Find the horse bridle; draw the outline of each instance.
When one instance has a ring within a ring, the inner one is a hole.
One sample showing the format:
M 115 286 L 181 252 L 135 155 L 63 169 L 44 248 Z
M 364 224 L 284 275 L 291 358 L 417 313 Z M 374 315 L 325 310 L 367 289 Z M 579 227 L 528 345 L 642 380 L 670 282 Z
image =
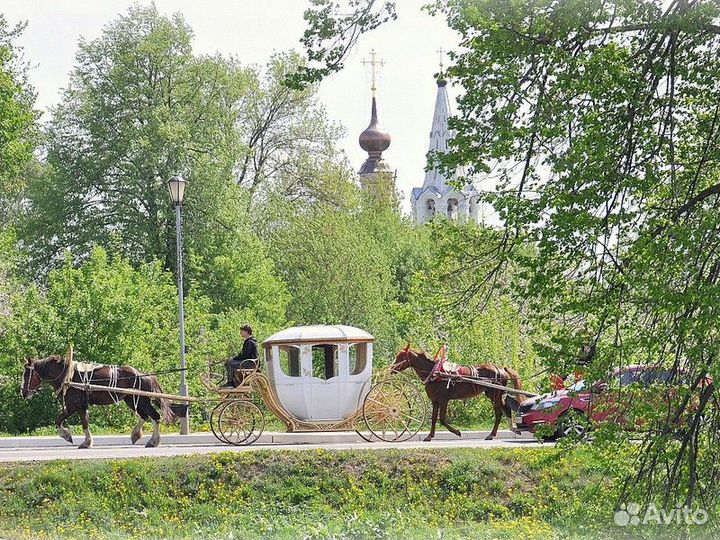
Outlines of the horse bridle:
M 43 382 L 43 380 L 35 368 L 35 361 L 25 365 L 24 379 L 21 388 L 21 397 L 23 390 L 27 390 L 27 398 L 31 397 L 39 388 Z M 65 377 L 68 367 L 67 362 L 65 362 L 63 369 L 59 375 L 51 379 L 46 379 L 45 381 L 51 383 Z M 33 380 L 35 377 L 38 382 L 36 387 L 32 387 Z M 30 373 L 27 379 L 27 383 L 25 383 L 25 372 L 29 371 Z
M 42 383 L 42 379 L 37 372 L 35 368 L 34 362 L 25 365 L 24 371 L 23 384 L 21 387 L 21 396 L 27 398 L 31 397 L 35 393 Z M 34 388 L 32 387 L 33 379 L 37 378 L 38 383 Z M 26 396 L 22 396 L 24 391 L 28 391 L 27 392 Z M 29 374 L 26 378 L 26 372 L 29 372 Z
M 409 351 L 410 349 L 410 343 L 402 350 L 400 354 L 405 354 L 405 358 L 400 364 L 396 363 L 391 366 L 391 373 L 398 373 L 403 370 L 412 367 Z

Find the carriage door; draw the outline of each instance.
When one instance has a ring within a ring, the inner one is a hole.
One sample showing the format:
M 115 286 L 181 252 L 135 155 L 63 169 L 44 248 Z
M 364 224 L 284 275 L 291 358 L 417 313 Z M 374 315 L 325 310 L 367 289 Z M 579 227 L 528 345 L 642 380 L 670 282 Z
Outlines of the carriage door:
M 339 419 L 339 412 L 338 408 L 340 396 L 338 381 L 339 370 L 338 357 L 338 344 L 316 344 L 311 347 L 312 363 L 312 378 L 310 384 L 310 402 L 311 416 L 313 420 Z

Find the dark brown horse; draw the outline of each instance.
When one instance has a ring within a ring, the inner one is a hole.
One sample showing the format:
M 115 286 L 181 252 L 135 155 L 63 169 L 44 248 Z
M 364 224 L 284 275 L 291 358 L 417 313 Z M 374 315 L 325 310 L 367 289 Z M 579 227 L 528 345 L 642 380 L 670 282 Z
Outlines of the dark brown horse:
M 434 437 L 437 420 L 455 435 L 461 436 L 461 432 L 447 422 L 447 407 L 450 400 L 461 400 L 473 398 L 484 394 L 490 399 L 494 407 L 495 421 L 493 429 L 486 439 L 493 439 L 497 434 L 498 427 L 503 416 L 507 417 L 511 429 L 516 432 L 511 423 L 511 410 L 504 398 L 505 393 L 501 390 L 490 388 L 467 382 L 452 382 L 448 383 L 448 379 L 429 379 L 436 362 L 423 352 L 412 350 L 409 346 L 395 356 L 395 362 L 391 368 L 391 372 L 400 372 L 411 367 L 425 384 L 425 390 L 432 403 L 433 409 L 431 431 L 424 440 L 429 442 Z M 490 383 L 505 386 L 511 381 L 516 389 L 522 389 L 521 380 L 518 373 L 510 368 L 497 366 L 490 364 L 483 364 L 475 367 L 477 377 L 486 378 Z
M 44 359 L 26 360 L 21 390 L 22 397 L 26 399 L 32 396 L 43 383 L 48 383 L 54 388 L 63 406 L 62 410 L 56 420 L 59 435 L 72 444 L 72 435 L 65 422 L 74 413 L 79 413 L 86 438 L 78 448 L 91 448 L 93 441 L 89 428 L 88 405 L 110 405 L 123 401 L 139 416 L 139 420 L 132 432 L 131 441 L 134 445 L 142 436 L 142 430 L 146 421 L 153 421 L 153 435 L 145 446 L 156 447 L 160 441 L 159 425 L 161 417 L 149 397 L 124 394 L 120 392 L 87 391 L 63 386 L 67 378 L 72 382 L 139 390 L 161 393 L 162 390 L 155 376 L 144 374 L 132 367 L 103 365 L 90 369 L 82 364 L 77 365 L 78 369 L 73 368 L 72 377 L 68 372 L 70 363 L 60 356 L 50 356 Z M 155 403 L 160 406 L 164 419 L 168 422 L 172 417 L 172 412 L 167 399 L 155 399 Z

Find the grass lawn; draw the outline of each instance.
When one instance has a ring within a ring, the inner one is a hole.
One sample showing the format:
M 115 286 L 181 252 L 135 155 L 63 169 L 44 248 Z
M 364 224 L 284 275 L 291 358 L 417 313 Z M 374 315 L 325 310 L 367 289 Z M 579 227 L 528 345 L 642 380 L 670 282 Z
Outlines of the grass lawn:
M 599 451 L 585 446 L 578 449 L 452 449 L 332 451 L 266 451 L 169 458 L 0 465 L 0 535 L 4 538 L 354 538 L 506 538 L 510 539 L 656 537 L 677 532 L 639 527 L 617 527 L 613 522 L 617 483 L 615 476 L 627 468 L 632 448 Z M 703 529 L 691 530 L 691 537 L 712 536 L 712 522 Z

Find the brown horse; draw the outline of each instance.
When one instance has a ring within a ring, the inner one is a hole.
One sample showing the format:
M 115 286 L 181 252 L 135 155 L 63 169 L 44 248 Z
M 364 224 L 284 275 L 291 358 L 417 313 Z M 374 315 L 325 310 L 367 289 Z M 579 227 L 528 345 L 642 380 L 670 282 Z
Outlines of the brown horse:
M 94 369 L 84 368 L 82 363 L 78 369 L 73 369 L 72 377 L 68 377 L 69 362 L 60 356 L 50 356 L 44 359 L 26 360 L 21 390 L 22 397 L 26 399 L 32 396 L 43 383 L 48 383 L 54 388 L 63 406 L 62 410 L 56 420 L 59 435 L 68 442 L 73 443 L 72 435 L 65 422 L 74 413 L 79 413 L 86 438 L 78 448 L 90 448 L 93 443 L 92 435 L 89 429 L 88 405 L 110 405 L 123 401 L 139 416 L 139 420 L 132 432 L 131 441 L 134 445 L 142 436 L 142 430 L 146 421 L 153 421 L 153 435 L 145 446 L 156 447 L 160 441 L 159 427 L 161 416 L 154 407 L 149 397 L 124 394 L 120 392 L 89 391 L 63 386 L 67 378 L 74 382 L 161 393 L 162 390 L 155 376 L 143 374 L 133 367 L 104 365 L 95 366 Z M 164 419 L 169 422 L 173 415 L 167 399 L 155 399 L 155 403 L 160 406 Z
M 504 394 L 502 390 L 490 388 L 467 382 L 450 382 L 446 379 L 429 379 L 436 362 L 421 351 L 414 351 L 409 346 L 395 356 L 395 362 L 391 368 L 391 372 L 400 372 L 411 367 L 425 384 L 425 390 L 433 405 L 431 432 L 423 441 L 430 441 L 435 435 L 436 424 L 438 419 L 448 430 L 459 437 L 462 433 L 447 422 L 447 409 L 449 400 L 468 399 L 484 394 L 490 399 L 494 407 L 495 421 L 493 429 L 486 439 L 491 441 L 497 434 L 497 429 L 504 414 L 507 418 L 511 428 L 517 433 L 520 431 L 512 428 L 511 419 L 511 410 L 504 398 Z M 488 379 L 494 384 L 506 386 L 511 380 L 515 389 L 522 389 L 522 384 L 518 373 L 510 368 L 497 366 L 490 364 L 482 364 L 473 368 L 478 372 L 476 376 Z

